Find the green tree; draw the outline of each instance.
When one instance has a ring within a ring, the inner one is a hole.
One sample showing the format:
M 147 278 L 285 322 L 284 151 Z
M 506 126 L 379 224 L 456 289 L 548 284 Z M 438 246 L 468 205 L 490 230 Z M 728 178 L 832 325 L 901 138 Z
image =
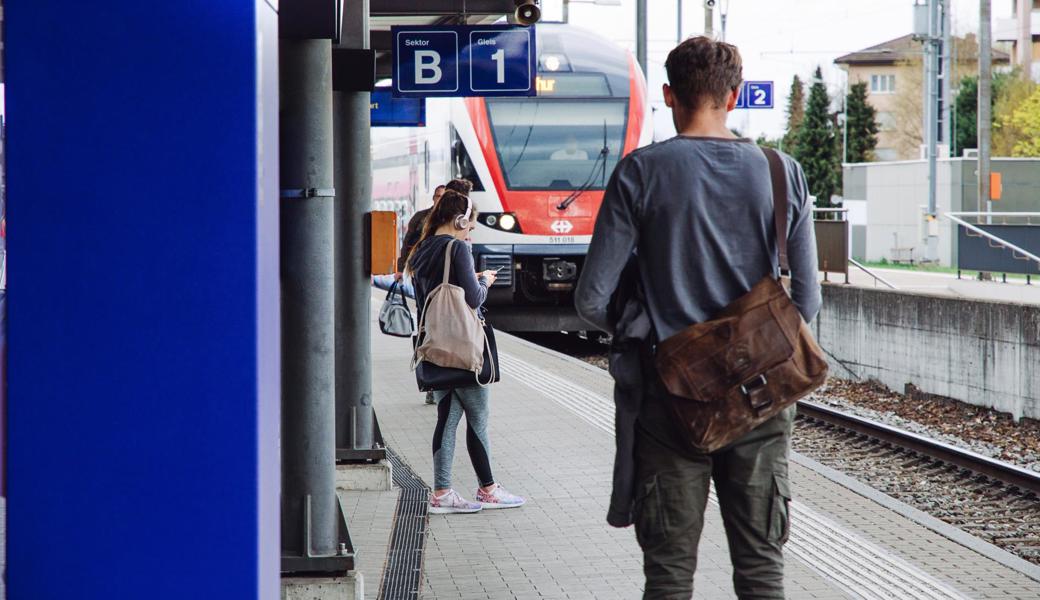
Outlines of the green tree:
M 977 113 L 978 79 L 974 76 L 963 77 L 960 82 L 954 102 L 954 110 L 956 114 L 955 122 L 955 131 L 953 135 L 953 146 L 951 150 L 951 156 L 957 157 L 962 155 L 965 148 L 977 148 Z
M 791 154 L 796 150 L 798 141 L 797 136 L 798 132 L 804 119 L 805 109 L 804 86 L 798 75 L 794 75 L 788 97 L 786 113 L 786 131 L 782 139 L 783 145 L 783 150 Z
M 847 139 L 846 160 L 850 163 L 868 162 L 874 159 L 873 151 L 877 145 L 877 136 L 879 128 L 876 118 L 876 109 L 867 102 L 867 82 L 858 82 L 851 86 L 846 101 L 846 135 Z
M 1013 130 L 1005 128 L 1002 132 L 1000 126 L 1001 116 L 1010 114 L 1022 100 L 1028 97 L 1032 90 L 1031 84 L 1020 79 L 1016 70 L 1009 73 L 996 73 L 993 77 L 991 98 L 993 134 L 991 145 L 993 156 L 1010 155 L 1016 136 Z M 960 80 L 954 102 L 955 111 L 952 156 L 961 156 L 964 149 L 978 148 L 977 131 L 978 81 L 977 76 L 966 76 Z
M 1008 128 L 1013 129 L 1019 134 L 1012 148 L 1010 155 L 1014 157 L 1040 157 L 1040 86 L 1033 86 L 1033 93 L 1022 101 L 1012 113 L 1001 118 L 1001 129 Z
M 803 121 L 797 135 L 798 142 L 793 155 L 801 164 L 805 173 L 810 191 L 817 199 L 817 207 L 832 207 L 831 198 L 837 188 L 837 177 L 840 161 L 834 126 L 829 109 L 830 101 L 822 76 L 821 68 L 817 67 L 811 87 Z

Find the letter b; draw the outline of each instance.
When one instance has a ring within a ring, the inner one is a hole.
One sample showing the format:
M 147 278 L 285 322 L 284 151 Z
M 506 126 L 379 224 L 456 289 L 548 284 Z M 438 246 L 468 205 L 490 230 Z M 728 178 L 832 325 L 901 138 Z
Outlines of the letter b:
M 438 83 L 442 78 L 442 70 L 440 67 L 441 58 L 440 53 L 430 50 L 417 50 L 415 53 L 415 83 L 429 85 Z

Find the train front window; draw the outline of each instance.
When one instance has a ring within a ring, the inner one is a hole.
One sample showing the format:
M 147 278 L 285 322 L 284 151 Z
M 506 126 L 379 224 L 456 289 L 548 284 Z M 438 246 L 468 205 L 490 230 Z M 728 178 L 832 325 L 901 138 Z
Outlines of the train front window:
M 626 100 L 558 99 L 487 99 L 488 112 L 498 156 L 509 190 L 550 190 L 603 189 L 620 157 L 623 146 L 628 105 Z

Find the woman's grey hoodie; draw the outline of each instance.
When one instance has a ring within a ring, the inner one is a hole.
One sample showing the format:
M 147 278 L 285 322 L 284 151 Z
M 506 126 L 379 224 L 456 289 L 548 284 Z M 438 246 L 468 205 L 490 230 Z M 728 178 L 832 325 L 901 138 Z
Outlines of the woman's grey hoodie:
M 410 264 L 411 277 L 415 291 L 419 319 L 428 294 L 435 288 L 442 283 L 445 252 L 448 243 L 455 239 L 448 235 L 435 235 L 424 240 L 415 247 Z M 452 250 L 452 256 L 448 283 L 464 288 L 466 304 L 483 314 L 482 306 L 487 296 L 487 280 L 481 276 L 478 280 L 469 244 L 463 241 L 456 240 Z

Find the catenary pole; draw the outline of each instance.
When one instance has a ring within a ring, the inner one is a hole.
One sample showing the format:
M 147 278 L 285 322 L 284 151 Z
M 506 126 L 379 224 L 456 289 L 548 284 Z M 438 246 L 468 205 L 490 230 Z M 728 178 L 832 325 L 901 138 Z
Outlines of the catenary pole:
M 991 100 L 992 95 L 991 50 L 991 0 L 980 0 L 980 18 L 978 40 L 979 44 L 977 125 L 978 139 L 978 211 L 981 212 L 985 201 L 988 213 L 991 207 L 990 196 L 991 116 L 992 107 Z

